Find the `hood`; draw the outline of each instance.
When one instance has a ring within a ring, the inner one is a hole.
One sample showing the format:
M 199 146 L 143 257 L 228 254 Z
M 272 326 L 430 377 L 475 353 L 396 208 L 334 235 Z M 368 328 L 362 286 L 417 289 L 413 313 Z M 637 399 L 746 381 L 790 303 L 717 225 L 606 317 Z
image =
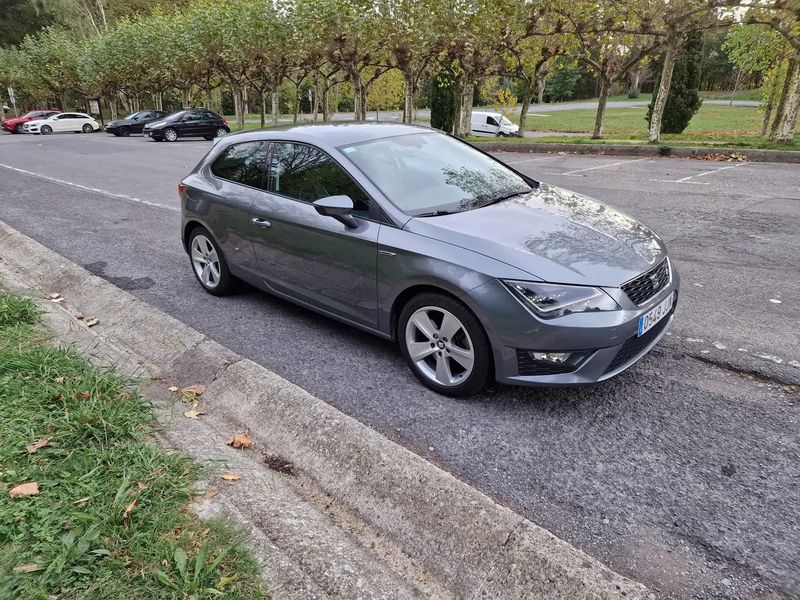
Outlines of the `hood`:
M 483 254 L 530 273 L 533 277 L 548 282 L 616 287 L 653 267 L 666 255 L 666 249 L 658 236 L 638 221 L 604 204 L 574 192 L 546 184 L 540 184 L 539 188 L 530 193 L 478 209 L 442 216 L 411 219 L 405 227 L 407 231 L 434 238 Z

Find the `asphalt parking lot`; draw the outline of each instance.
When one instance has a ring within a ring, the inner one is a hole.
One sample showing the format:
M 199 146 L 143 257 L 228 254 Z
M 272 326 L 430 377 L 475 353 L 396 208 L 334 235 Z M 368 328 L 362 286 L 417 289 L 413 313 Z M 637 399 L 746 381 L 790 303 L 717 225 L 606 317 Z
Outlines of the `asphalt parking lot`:
M 496 386 L 481 397 L 462 400 L 438 396 L 421 386 L 407 370 L 395 346 L 254 290 L 224 300 L 206 295 L 196 283 L 180 243 L 177 184 L 211 146 L 207 141 L 156 143 L 139 138 L 63 134 L 49 137 L 0 135 L 0 219 L 15 228 L 244 355 L 264 365 L 423 456 L 618 570 L 651 586 L 662 598 L 800 598 L 800 332 L 800 169 L 797 165 L 569 155 L 505 154 L 499 157 L 533 177 L 596 197 L 644 221 L 662 235 L 682 276 L 682 290 L 673 328 L 659 347 L 633 369 L 599 386 L 567 390 L 544 390 Z

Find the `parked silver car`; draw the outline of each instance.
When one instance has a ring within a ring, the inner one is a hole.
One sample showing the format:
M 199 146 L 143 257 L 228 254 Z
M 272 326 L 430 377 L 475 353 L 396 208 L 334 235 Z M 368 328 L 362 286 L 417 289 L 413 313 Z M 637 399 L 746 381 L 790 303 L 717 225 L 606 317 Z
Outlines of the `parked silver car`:
M 678 276 L 659 237 L 640 222 L 587 197 L 533 180 L 466 143 L 430 129 L 396 124 L 341 123 L 282 127 L 224 136 L 181 184 L 182 237 L 197 279 L 207 292 L 221 296 L 234 290 L 239 280 L 385 338 L 397 340 L 410 369 L 425 385 L 445 395 L 475 394 L 494 379 L 502 383 L 530 385 L 584 384 L 606 380 L 632 365 L 657 343 L 672 322 L 678 294 Z

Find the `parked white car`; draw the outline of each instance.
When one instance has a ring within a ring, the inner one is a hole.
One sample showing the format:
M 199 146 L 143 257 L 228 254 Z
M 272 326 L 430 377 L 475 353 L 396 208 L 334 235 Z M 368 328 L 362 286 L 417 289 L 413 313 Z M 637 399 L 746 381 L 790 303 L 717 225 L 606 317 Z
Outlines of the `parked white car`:
M 487 136 L 496 137 L 515 136 L 519 130 L 519 126 L 513 123 L 499 112 L 472 111 L 471 126 L 472 134 L 478 136 Z
M 44 134 L 58 133 L 62 132 L 91 133 L 100 129 L 100 125 L 94 118 L 87 114 L 71 112 L 58 113 L 44 119 L 39 119 L 27 122 L 23 126 L 23 133 Z

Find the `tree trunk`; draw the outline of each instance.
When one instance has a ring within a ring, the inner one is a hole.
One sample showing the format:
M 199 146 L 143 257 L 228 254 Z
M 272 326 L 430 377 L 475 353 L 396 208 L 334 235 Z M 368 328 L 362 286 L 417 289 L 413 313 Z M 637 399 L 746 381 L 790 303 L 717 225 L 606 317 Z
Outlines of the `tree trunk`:
M 232 95 L 234 106 L 234 113 L 238 123 L 238 116 L 240 112 L 240 98 L 236 90 L 232 88 Z
M 330 87 L 324 86 L 322 92 L 322 119 L 325 123 L 330 120 Z
M 242 88 L 240 94 L 241 94 L 242 116 L 246 115 L 250 113 L 249 98 L 248 89 L 246 86 Z
M 762 120 L 761 131 L 760 135 L 763 137 L 766 137 L 768 133 L 770 121 L 773 109 L 772 103 L 767 103 L 764 107 L 764 115 Z
M 800 111 L 800 68 L 798 68 L 799 60 L 795 57 L 794 62 L 795 64 L 791 78 L 787 77 L 790 81 L 787 95 L 782 116 L 778 125 L 775 141 L 782 144 L 789 144 L 793 142 L 798 114 Z
M 271 109 L 272 119 L 272 123 L 276 125 L 278 124 L 279 115 L 280 93 L 279 86 L 275 85 L 272 90 L 272 104 Z
M 263 128 L 266 124 L 266 100 L 265 89 L 260 90 L 260 126 Z
M 518 133 L 520 137 L 524 137 L 527 125 L 527 117 L 530 104 L 530 91 L 526 89 L 523 96 L 519 120 L 519 129 Z
M 791 83 L 798 68 L 798 60 L 793 57 L 789 62 L 778 104 L 776 108 L 775 115 L 771 128 L 769 137 L 771 141 L 776 141 L 785 110 L 786 105 L 790 94 Z
M 672 36 L 667 42 L 664 57 L 664 62 L 659 86 L 652 110 L 649 131 L 649 142 L 655 143 L 660 141 L 662 120 L 665 107 L 671 84 L 672 75 L 677 52 L 679 47 L 680 40 L 676 36 Z
M 459 92 L 456 99 L 458 103 L 454 128 L 454 135 L 463 138 L 469 136 L 471 132 L 471 121 L 472 107 L 474 92 L 474 82 L 470 81 L 465 78 L 461 78 L 459 85 Z
M 415 94 L 413 77 L 410 73 L 404 72 L 404 97 L 403 116 L 402 123 L 413 123 L 414 98 Z
M 599 79 L 599 85 L 600 87 L 598 104 L 594 128 L 592 135 L 592 139 L 600 139 L 603 134 L 604 121 L 607 103 L 611 86 L 611 83 L 604 77 L 602 75 Z
M 360 92 L 361 97 L 360 104 L 361 113 L 359 119 L 365 121 L 367 117 L 368 103 L 368 87 L 362 84 Z
M 354 94 L 354 120 L 360 120 L 362 115 L 361 103 L 362 99 L 362 80 L 358 71 L 351 71 L 351 78 L 353 82 Z
M 300 90 L 299 86 L 295 86 L 295 90 L 293 102 L 293 123 L 297 124 L 298 120 L 300 100 Z
M 190 90 L 189 88 L 185 88 L 181 90 L 182 105 L 182 109 L 189 106 L 190 98 Z
M 641 68 L 635 67 L 628 71 L 629 79 L 628 98 L 638 98 L 640 94 L 640 88 Z
M 538 88 L 537 103 L 541 105 L 544 101 L 544 96 L 546 84 L 546 77 L 542 76 L 538 76 L 537 79 Z

